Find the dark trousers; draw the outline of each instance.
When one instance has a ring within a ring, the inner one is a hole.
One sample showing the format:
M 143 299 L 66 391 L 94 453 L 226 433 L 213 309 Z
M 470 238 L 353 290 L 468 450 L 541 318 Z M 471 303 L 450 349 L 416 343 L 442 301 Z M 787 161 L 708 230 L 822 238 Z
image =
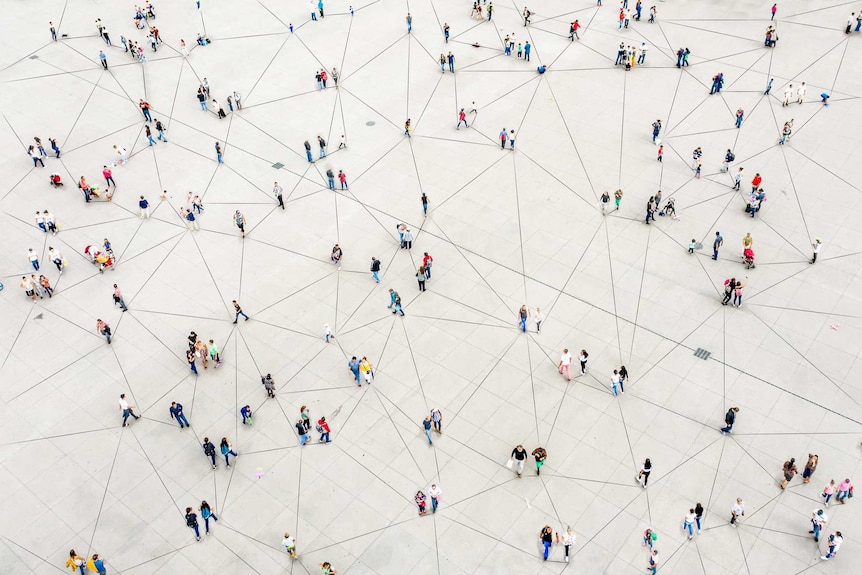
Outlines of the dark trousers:
M 419 287 L 419 291 L 423 291 L 422 292 L 426 291 L 425 286 L 425 281 L 421 280 L 419 280 L 418 283 Z

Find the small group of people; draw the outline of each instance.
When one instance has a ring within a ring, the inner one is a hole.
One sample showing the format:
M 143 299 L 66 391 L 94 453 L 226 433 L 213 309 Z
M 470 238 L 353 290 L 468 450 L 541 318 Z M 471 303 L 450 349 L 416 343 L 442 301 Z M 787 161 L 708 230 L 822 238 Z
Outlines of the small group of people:
M 310 413 L 308 407 L 304 405 L 300 407 L 300 416 L 294 425 L 300 440 L 300 446 L 306 445 L 310 439 L 309 432 L 311 428 L 311 422 Z M 320 434 L 319 443 L 331 443 L 330 435 L 331 429 L 324 415 L 316 421 L 315 430 Z
M 428 496 L 423 491 L 419 490 L 414 497 L 414 501 L 417 505 L 418 509 L 418 515 L 422 516 L 426 514 L 427 499 L 430 497 L 432 505 L 432 513 L 436 513 L 442 493 L 442 490 L 437 485 L 432 483 L 428 490 Z
M 433 408 L 428 416 L 426 416 L 422 423 L 425 434 L 428 441 L 429 445 L 433 444 L 431 433 L 432 429 L 439 434 L 442 434 L 442 413 L 438 408 Z
M 230 467 L 230 456 L 238 457 L 238 453 L 234 450 L 230 441 L 225 436 L 221 440 L 219 448 L 220 453 L 224 456 L 226 467 Z M 210 440 L 208 437 L 204 437 L 202 444 L 203 450 L 206 456 L 211 459 L 212 469 L 217 469 L 216 454 L 216 447 Z
M 518 479 L 522 476 L 524 466 L 528 456 L 526 451 L 522 444 L 518 444 L 513 450 L 506 464 L 509 469 L 515 469 Z M 538 446 L 531 453 L 535 461 L 537 476 L 540 475 L 541 467 L 543 466 L 548 454 L 545 448 Z
M 536 332 L 540 333 L 542 324 L 544 320 L 544 316 L 540 308 L 536 308 L 535 313 L 533 312 L 524 304 L 519 309 L 516 315 L 519 323 L 518 324 L 522 332 L 527 332 L 527 321 L 532 318 L 536 326 Z
M 209 525 L 209 520 L 218 521 L 218 518 L 206 500 L 202 500 L 199 509 L 201 516 L 204 520 L 205 524 L 205 532 L 207 536 L 210 532 Z M 192 507 L 187 507 L 185 511 L 185 519 L 187 527 L 193 529 L 197 541 L 201 540 L 197 516 Z
M 568 381 L 571 381 L 571 373 L 570 369 L 572 361 L 572 355 L 567 348 L 564 348 L 558 366 L 559 373 L 566 376 Z M 588 361 L 589 363 L 589 355 L 587 351 L 582 349 L 579 354 L 578 359 L 580 363 L 580 371 L 581 375 L 585 375 Z M 618 373 L 616 369 L 614 373 Z M 616 391 L 614 393 L 616 396 Z
M 555 533 L 550 525 L 545 525 L 539 533 L 539 539 L 543 547 L 543 560 L 547 562 L 551 547 L 555 543 L 564 545 L 564 558 L 565 562 L 569 562 L 570 550 L 576 541 L 576 537 L 570 525 L 567 527 L 562 539 L 559 533 Z
M 195 331 L 191 331 L 187 338 L 188 348 L 186 355 L 190 370 L 197 376 L 199 374 L 197 369 L 196 360 L 200 359 L 203 365 L 204 369 L 208 369 L 208 357 L 214 364 L 216 370 L 221 364 L 221 360 L 218 348 L 214 341 L 211 338 L 207 344 L 199 338 Z
M 355 355 L 348 361 L 348 368 L 355 380 L 358 386 L 362 387 L 363 379 L 366 384 L 371 385 L 374 379 L 374 368 L 365 355 L 359 361 Z

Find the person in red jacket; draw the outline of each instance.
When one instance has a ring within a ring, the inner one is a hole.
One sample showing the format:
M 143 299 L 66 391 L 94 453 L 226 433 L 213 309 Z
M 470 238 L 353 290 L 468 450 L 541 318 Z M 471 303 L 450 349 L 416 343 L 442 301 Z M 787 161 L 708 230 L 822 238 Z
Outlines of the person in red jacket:
M 341 184 L 341 189 L 348 189 L 347 182 L 346 174 L 341 170 L 339 170 L 338 177 L 339 180 Z
M 330 437 L 331 429 L 326 421 L 325 417 L 321 417 L 317 423 L 317 430 L 322 434 L 318 442 L 323 442 L 327 443 L 331 442 Z
M 762 181 L 762 177 L 757 172 L 751 183 L 752 185 L 752 193 L 756 193 L 758 190 Z
M 422 264 L 425 269 L 425 273 L 426 279 L 431 279 L 431 267 L 433 262 L 433 258 L 428 252 L 424 252 L 424 258 L 423 256 Z

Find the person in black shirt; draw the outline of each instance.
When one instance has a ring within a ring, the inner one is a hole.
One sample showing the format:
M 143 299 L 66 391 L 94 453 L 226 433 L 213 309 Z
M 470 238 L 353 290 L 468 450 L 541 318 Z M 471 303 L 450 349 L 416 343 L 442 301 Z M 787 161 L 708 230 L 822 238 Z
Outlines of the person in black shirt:
M 518 445 L 513 450 L 509 461 L 513 461 L 517 462 L 517 473 L 518 477 L 521 477 L 526 459 L 527 459 L 527 453 L 522 445 Z
M 197 519 L 197 514 L 194 513 L 191 507 L 187 507 L 185 517 L 187 526 L 194 529 L 197 541 L 201 540 L 199 531 L 199 527 Z
M 540 470 L 547 456 L 547 451 L 541 447 L 536 447 L 532 453 L 532 455 L 535 459 L 537 474 L 538 475 L 540 474 Z
M 740 412 L 738 407 L 731 407 L 727 412 L 725 418 L 726 427 L 721 428 L 721 434 L 730 433 L 735 422 L 736 413 Z
M 547 561 L 550 549 L 553 542 L 553 530 L 548 524 L 540 531 L 540 539 L 542 542 L 544 548 L 543 553 L 543 560 Z
M 213 443 L 209 439 L 208 437 L 205 437 L 202 444 L 204 452 L 206 456 L 210 457 L 212 464 L 212 468 L 216 470 L 216 449 Z

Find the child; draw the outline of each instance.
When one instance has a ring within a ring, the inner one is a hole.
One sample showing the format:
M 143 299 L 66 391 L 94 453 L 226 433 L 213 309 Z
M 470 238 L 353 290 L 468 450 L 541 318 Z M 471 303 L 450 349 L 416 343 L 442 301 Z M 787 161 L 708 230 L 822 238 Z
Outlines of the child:
M 696 240 L 694 239 L 692 239 L 689 245 L 688 252 L 689 254 L 693 254 L 694 250 L 696 246 Z
M 326 343 L 329 343 L 331 338 L 334 337 L 332 334 L 331 328 L 328 323 L 324 325 L 325 333 L 325 339 Z
M 660 162 L 662 162 L 663 154 L 663 145 L 660 145 L 657 152 L 657 160 Z
M 699 163 L 698 164 L 695 173 L 695 178 L 696 178 L 700 179 L 701 175 L 701 169 L 702 165 Z

